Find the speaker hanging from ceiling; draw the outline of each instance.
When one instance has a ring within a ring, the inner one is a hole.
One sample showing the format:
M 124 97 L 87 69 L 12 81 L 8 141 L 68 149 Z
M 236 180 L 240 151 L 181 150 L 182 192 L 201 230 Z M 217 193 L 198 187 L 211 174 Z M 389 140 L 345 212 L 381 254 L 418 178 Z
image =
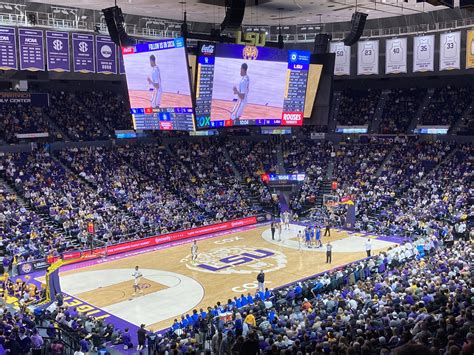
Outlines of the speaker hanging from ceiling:
M 226 0 L 225 6 L 226 8 L 226 14 L 224 19 L 220 26 L 221 31 L 224 31 L 226 29 L 231 30 L 235 30 L 239 29 L 242 23 L 244 16 L 245 12 L 246 0 Z
M 333 37 L 329 34 L 325 34 L 321 33 L 315 36 L 314 47 L 313 53 L 316 54 L 323 54 L 328 52 L 328 47 L 329 43 L 332 38 Z
M 344 44 L 347 46 L 350 46 L 356 43 L 360 38 L 364 30 L 365 25 L 368 14 L 356 11 L 352 16 L 351 25 L 351 30 L 344 40 Z
M 117 5 L 113 7 L 107 8 L 102 10 L 108 30 L 110 36 L 112 40 L 117 46 L 122 47 L 128 47 L 133 46 L 137 43 L 136 39 L 129 36 L 126 32 L 124 22 L 124 18 L 123 14 L 121 10 Z

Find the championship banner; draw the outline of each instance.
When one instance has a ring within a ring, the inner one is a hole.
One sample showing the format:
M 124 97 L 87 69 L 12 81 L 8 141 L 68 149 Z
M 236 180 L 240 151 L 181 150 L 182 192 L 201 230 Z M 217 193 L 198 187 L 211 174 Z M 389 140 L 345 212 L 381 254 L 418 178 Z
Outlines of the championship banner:
M 46 31 L 46 42 L 48 71 L 65 72 L 69 72 L 70 70 L 69 38 L 69 34 L 66 32 Z
M 45 69 L 44 49 L 43 30 L 27 29 L 20 28 L 18 31 L 19 35 L 20 64 L 20 70 L 37 71 L 44 71 Z
M 466 67 L 467 69 L 474 68 L 474 30 L 469 30 L 471 31 L 467 31 L 466 50 Z
M 341 75 L 350 75 L 350 68 L 351 50 L 351 46 L 345 46 L 343 42 L 330 42 L 330 52 L 335 54 L 335 60 L 334 75 L 340 76 Z
M 16 41 L 16 35 L 15 28 L 5 27 L 0 27 L 0 70 L 16 70 L 18 69 Z
M 434 46 L 435 48 L 434 39 L 434 35 L 428 35 L 424 36 L 418 36 L 413 38 L 413 72 L 425 72 L 434 70 Z
M 123 57 L 122 53 L 121 48 L 117 48 L 118 52 L 119 74 L 125 74 L 125 69 L 124 64 Z
M 439 71 L 446 70 L 460 69 L 460 61 L 461 39 L 461 33 L 459 30 L 458 32 L 442 33 L 440 36 L 440 56 Z
M 386 39 L 385 73 L 388 74 L 407 73 L 407 38 L 395 38 L 393 39 Z
M 379 40 L 372 40 L 366 41 L 358 42 L 358 66 L 357 75 L 370 75 L 379 73 Z
M 96 47 L 97 73 L 108 74 L 117 74 L 117 70 L 116 57 L 117 52 L 115 43 L 107 36 L 101 36 L 99 35 L 95 37 L 96 41 Z
M 73 33 L 72 36 L 73 56 L 73 60 L 74 72 L 89 73 L 95 73 L 95 64 L 94 35 Z

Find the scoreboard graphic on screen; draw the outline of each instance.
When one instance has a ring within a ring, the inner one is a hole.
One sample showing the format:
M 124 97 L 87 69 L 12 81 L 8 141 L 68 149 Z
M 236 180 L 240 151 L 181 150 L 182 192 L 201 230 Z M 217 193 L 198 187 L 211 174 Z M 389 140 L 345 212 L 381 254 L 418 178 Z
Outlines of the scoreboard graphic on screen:
M 134 127 L 137 130 L 175 130 L 194 131 L 194 117 L 186 49 L 184 38 L 168 39 L 155 42 L 138 44 L 132 47 L 122 48 L 123 59 Z
M 196 96 L 196 114 L 197 128 L 212 128 L 233 126 L 260 125 L 297 126 L 303 123 L 306 90 L 310 60 L 310 51 L 288 51 L 279 49 L 229 44 L 202 43 L 199 48 L 197 71 Z

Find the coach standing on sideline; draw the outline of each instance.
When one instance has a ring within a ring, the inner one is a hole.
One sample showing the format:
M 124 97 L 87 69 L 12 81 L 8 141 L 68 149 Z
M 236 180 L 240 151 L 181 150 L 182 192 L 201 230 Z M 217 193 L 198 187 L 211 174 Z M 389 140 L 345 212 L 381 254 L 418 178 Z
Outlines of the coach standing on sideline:
M 258 290 L 262 292 L 265 292 L 264 285 L 265 275 L 263 271 L 264 270 L 261 270 L 257 277 L 258 285 Z
M 328 242 L 326 246 L 326 263 L 331 263 L 332 261 L 332 245 Z
M 371 255 L 371 251 L 372 247 L 370 239 L 369 238 L 365 244 L 366 254 L 367 252 L 367 257 L 370 257 Z

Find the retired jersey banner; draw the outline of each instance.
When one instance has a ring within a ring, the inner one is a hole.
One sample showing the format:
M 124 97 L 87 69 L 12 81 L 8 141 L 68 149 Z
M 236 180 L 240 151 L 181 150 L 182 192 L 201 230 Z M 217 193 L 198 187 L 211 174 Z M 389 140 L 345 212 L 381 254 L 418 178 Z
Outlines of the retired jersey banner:
M 108 74 L 116 74 L 117 72 L 116 56 L 117 52 L 115 43 L 107 36 L 102 36 L 98 35 L 100 36 L 96 36 L 96 45 L 97 73 Z
M 70 64 L 69 41 L 69 34 L 66 32 L 46 31 L 46 42 L 48 71 L 65 72 L 70 72 Z
M 407 38 L 396 38 L 394 39 L 386 39 L 385 74 L 407 73 Z
M 39 71 L 44 71 L 45 69 L 44 46 L 43 31 L 34 29 L 25 29 L 21 28 L 18 30 L 19 36 L 19 42 L 20 64 L 20 70 Z
M 362 41 L 358 42 L 358 66 L 357 75 L 364 75 L 379 74 L 379 40 L 371 40 L 369 41 Z
M 434 46 L 435 48 L 434 39 L 434 35 L 428 35 L 424 36 L 418 36 L 413 38 L 413 72 L 425 72 L 434 70 Z
M 334 75 L 350 75 L 350 68 L 351 50 L 351 46 L 345 46 L 343 42 L 330 42 L 330 52 L 335 54 L 335 58 Z
M 74 72 L 89 73 L 95 73 L 95 60 L 94 39 L 94 35 L 73 33 L 72 35 L 73 55 L 73 60 Z
M 0 70 L 17 70 L 18 68 L 17 56 L 16 41 L 16 35 L 15 28 L 7 27 L 0 27 Z
M 466 53 L 466 67 L 467 69 L 474 68 L 474 30 L 469 30 L 471 31 L 467 31 Z
M 461 39 L 461 33 L 459 30 L 458 32 L 442 33 L 440 36 L 440 56 L 439 71 L 446 70 L 460 69 L 460 61 Z

